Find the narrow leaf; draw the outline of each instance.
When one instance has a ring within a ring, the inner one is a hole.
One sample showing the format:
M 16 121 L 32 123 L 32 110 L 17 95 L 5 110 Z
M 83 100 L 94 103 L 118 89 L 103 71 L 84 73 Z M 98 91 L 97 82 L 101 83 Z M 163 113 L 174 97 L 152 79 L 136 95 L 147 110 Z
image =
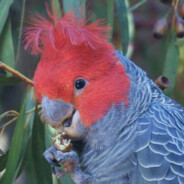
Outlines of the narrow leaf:
M 126 0 L 122 1 L 123 0 L 115 0 L 117 12 L 117 14 L 120 26 L 121 38 L 121 39 L 123 50 L 124 55 L 126 55 L 128 49 L 129 39 L 129 31 L 128 20 L 128 16 L 127 5 Z
M 45 123 L 45 142 L 46 148 L 48 148 L 52 146 L 53 142 L 52 141 L 52 137 L 54 137 L 54 135 L 55 135 L 57 131 L 53 128 L 47 123 L 46 125 Z
M 45 143 L 45 137 L 44 128 L 42 123 L 36 110 L 35 115 L 33 128 L 32 137 L 32 148 L 33 164 L 35 172 L 36 179 L 38 183 L 48 184 L 52 184 L 52 177 L 50 165 L 47 163 L 43 156 L 43 152 L 46 150 Z
M 165 64 L 163 74 L 164 76 L 168 77 L 171 83 L 170 87 L 166 90 L 166 94 L 169 95 L 172 93 L 175 83 L 177 70 L 178 68 L 179 60 L 179 56 L 178 47 L 174 44 L 176 40 L 176 38 L 173 31 L 172 30 L 169 36 L 169 40 L 166 56 Z
M 8 152 L 6 152 L 6 154 L 1 155 L 0 158 L 0 172 L 5 169 L 7 161 L 8 156 Z
M 13 2 L 13 0 L 1 0 L 0 3 L 0 35 L 2 31 L 5 23 L 7 19 L 9 11 L 9 9 L 11 5 Z
M 114 1 L 110 0 L 106 0 L 108 1 L 105 3 L 107 3 L 106 8 L 106 18 L 107 24 L 113 28 L 113 24 L 114 14 Z M 113 29 L 111 29 L 110 33 L 111 39 L 112 37 Z
M 0 156 L 4 155 L 5 154 L 1 148 L 0 151 Z M 1 116 L 0 114 L 0 118 L 1 120 Z
M 59 181 L 63 184 L 75 184 L 71 178 L 70 174 L 65 175 L 62 179 L 59 179 L 61 180 Z
M 178 46 L 183 46 L 184 44 L 184 38 L 178 40 L 174 43 Z
M 56 17 L 61 18 L 61 12 L 59 0 L 52 0 L 51 3 L 52 7 L 52 11 L 55 18 Z
M 4 85 L 2 86 L 9 85 L 14 85 L 22 81 L 18 78 L 14 76 L 7 77 L 6 75 L 0 74 L 0 85 Z
M 20 160 L 18 168 L 18 173 L 17 177 L 19 176 L 24 168 L 25 165 L 27 161 L 27 154 L 29 154 L 28 151 L 29 153 L 28 147 L 30 143 L 32 134 L 33 123 L 34 119 L 35 111 L 32 111 L 32 113 L 28 113 L 26 116 L 26 119 L 24 129 L 24 133 L 23 137 L 24 137 L 22 149 L 21 156 L 21 162 Z M 33 87 L 31 88 L 30 88 L 27 96 L 26 103 L 26 112 L 30 111 L 30 109 L 32 109 L 36 106 L 35 101 L 31 100 L 33 99 L 34 91 Z
M 0 47 L 0 58 L 4 63 L 13 68 L 14 68 L 14 61 L 15 57 L 14 56 L 14 52 L 12 36 L 11 25 L 10 19 L 9 17 L 6 23 L 2 33 L 0 37 L 1 42 Z M 12 74 L 7 72 L 7 76 L 12 76 Z
M 16 61 L 15 59 L 17 65 L 17 62 L 18 64 L 20 54 L 21 44 L 21 38 L 23 29 L 23 25 L 25 12 L 25 1 L 27 0 L 23 0 L 22 3 L 21 15 L 20 22 L 19 31 L 18 42 L 16 52 Z
M 107 5 L 105 1 L 98 1 L 100 2 L 96 3 L 93 4 L 93 8 L 92 21 L 95 21 L 97 19 L 105 19 L 103 18 L 107 17 L 108 12 L 107 11 Z
M 21 153 L 22 146 L 23 140 L 24 127 L 25 119 L 26 99 L 25 97 L 23 104 L 22 103 L 20 114 L 18 119 L 16 123 L 15 129 L 13 135 L 10 148 L 9 150 L 8 159 L 6 165 L 6 169 L 5 173 L 2 178 L 0 183 L 3 184 L 13 184 L 16 177 L 17 172 L 15 172 L 19 162 Z
M 69 11 L 69 10 L 73 10 L 74 11 L 76 15 L 81 15 L 79 16 L 85 17 L 85 0 L 63 0 L 63 4 L 64 10 L 65 13 Z
M 52 146 L 53 142 L 52 144 L 51 136 L 52 138 L 56 132 L 56 130 L 52 128 L 49 124 L 46 124 L 45 127 L 45 143 L 47 148 Z M 72 180 L 70 175 L 68 173 L 66 176 L 60 179 L 60 182 L 64 184 L 74 184 L 73 180 Z M 58 181 L 57 180 L 53 175 L 53 184 L 54 184 Z
M 26 184 L 39 184 L 41 183 L 37 182 L 35 174 L 35 171 L 33 163 L 32 152 L 32 145 L 30 144 L 27 151 L 28 152 L 25 156 L 25 163 L 26 161 L 25 166 L 25 168 L 24 168 L 26 172 L 26 177 L 27 181 L 26 179 Z

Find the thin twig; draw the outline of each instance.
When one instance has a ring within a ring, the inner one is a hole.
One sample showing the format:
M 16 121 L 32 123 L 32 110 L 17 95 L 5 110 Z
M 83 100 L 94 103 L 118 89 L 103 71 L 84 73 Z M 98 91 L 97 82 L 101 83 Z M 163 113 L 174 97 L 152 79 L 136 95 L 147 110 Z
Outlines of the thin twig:
M 11 124 L 19 118 L 17 117 L 15 117 L 3 125 L 1 126 L 0 127 L 0 128 L 4 128 Z
M 34 107 L 33 108 L 27 111 L 26 110 L 26 114 L 29 114 L 35 111 L 36 107 Z M 37 106 L 38 109 L 41 109 L 41 104 Z
M 0 140 L 3 135 L 5 128 L 6 127 L 2 127 L 0 130 Z
M 4 113 L 0 115 L 0 122 L 5 119 L 5 118 L 15 116 L 13 117 L 18 117 L 19 115 L 20 114 L 16 111 L 12 110 L 5 112 Z
M 34 86 L 33 81 L 28 78 L 16 70 L 3 63 L 0 61 L 0 68 L 9 72 L 16 76 L 28 84 Z
M 28 114 L 26 121 L 24 125 L 24 129 L 27 127 L 30 122 L 31 118 L 31 114 L 32 116 L 31 112 L 30 114 Z

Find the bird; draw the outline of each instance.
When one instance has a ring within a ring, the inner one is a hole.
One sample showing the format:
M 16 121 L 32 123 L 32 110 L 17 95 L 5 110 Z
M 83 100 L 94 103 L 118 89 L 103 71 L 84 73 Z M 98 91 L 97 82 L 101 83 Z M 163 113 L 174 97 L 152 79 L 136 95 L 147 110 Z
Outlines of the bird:
M 40 59 L 34 75 L 34 85 L 37 99 L 42 105 L 42 113 L 45 120 L 54 128 L 59 132 L 65 132 L 66 136 L 71 139 L 74 145 L 78 143 L 84 146 L 79 150 L 77 146 L 66 153 L 58 150 L 53 146 L 47 149 L 43 154 L 45 158 L 52 166 L 52 171 L 56 176 L 61 178 L 69 172 L 75 184 L 183 184 L 184 182 L 184 108 L 173 100 L 165 95 L 161 89 L 150 79 L 144 71 L 129 59 L 120 51 L 116 50 L 112 44 L 108 42 L 110 27 L 104 25 L 103 20 L 97 20 L 91 23 L 83 18 L 76 16 L 74 12 L 70 11 L 61 18 L 57 18 L 48 11 L 48 19 L 38 14 L 30 17 L 29 24 L 24 30 L 24 48 L 30 51 L 31 54 L 40 55 Z M 63 170 L 57 170 L 55 166 L 64 165 Z

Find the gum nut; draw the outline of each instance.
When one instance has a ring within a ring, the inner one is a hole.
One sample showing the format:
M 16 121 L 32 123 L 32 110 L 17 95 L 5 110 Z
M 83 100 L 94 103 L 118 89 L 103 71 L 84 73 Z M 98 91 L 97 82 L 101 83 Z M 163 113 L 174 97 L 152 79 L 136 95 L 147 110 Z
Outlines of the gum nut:
M 155 24 L 153 31 L 153 36 L 158 39 L 164 38 L 162 37 L 165 35 L 168 25 L 167 24 L 167 20 L 165 19 L 162 19 L 158 20 Z
M 175 33 L 178 38 L 183 38 L 184 36 L 184 24 L 181 22 L 179 18 L 176 18 L 175 21 L 174 27 Z
M 180 5 L 179 8 L 179 14 L 182 19 L 184 19 L 184 3 Z

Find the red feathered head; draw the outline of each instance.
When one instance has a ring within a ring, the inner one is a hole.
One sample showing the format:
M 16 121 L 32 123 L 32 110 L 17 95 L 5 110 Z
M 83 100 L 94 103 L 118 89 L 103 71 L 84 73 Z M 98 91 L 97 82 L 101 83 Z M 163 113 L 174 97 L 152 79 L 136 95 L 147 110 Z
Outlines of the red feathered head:
M 38 99 L 41 101 L 43 95 L 45 95 L 51 99 L 59 99 L 65 102 L 73 103 L 80 113 L 81 118 L 84 123 L 89 126 L 93 123 L 101 119 L 106 112 L 108 111 L 112 104 L 118 104 L 121 102 L 128 103 L 127 95 L 129 90 L 129 79 L 123 67 L 118 60 L 114 52 L 114 48 L 107 40 L 108 36 L 107 33 L 110 28 L 103 25 L 101 20 L 98 20 L 90 24 L 85 20 L 74 16 L 74 12 L 70 11 L 61 19 L 55 18 L 48 12 L 49 20 L 39 15 L 30 18 L 29 22 L 30 26 L 26 27 L 24 37 L 25 45 L 25 49 L 30 49 L 32 54 L 41 54 L 41 59 L 36 70 L 34 77 L 34 83 Z M 77 79 L 84 79 L 87 85 L 81 90 L 77 90 L 74 84 Z

